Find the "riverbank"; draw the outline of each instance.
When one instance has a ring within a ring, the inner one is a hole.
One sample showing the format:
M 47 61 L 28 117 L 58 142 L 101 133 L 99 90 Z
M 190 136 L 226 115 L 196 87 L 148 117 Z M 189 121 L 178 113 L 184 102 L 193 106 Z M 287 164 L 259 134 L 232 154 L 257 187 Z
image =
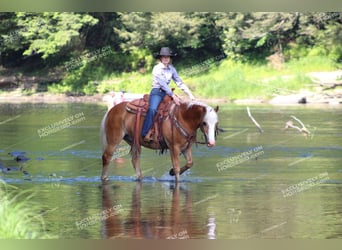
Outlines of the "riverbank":
M 217 98 L 211 99 L 201 98 L 197 98 L 197 100 L 205 102 L 218 104 L 222 103 L 241 104 L 263 104 L 282 105 L 305 104 L 319 104 L 338 105 L 342 104 L 342 90 L 338 91 L 335 91 L 335 94 L 317 93 L 310 91 L 304 91 L 304 90 L 299 93 L 288 95 L 279 95 L 271 99 L 260 98 L 242 99 L 232 101 L 227 98 Z M 99 94 L 88 96 L 69 96 L 62 94 L 56 94 L 42 93 L 29 95 L 11 94 L 0 94 L 0 103 L 51 103 L 49 104 L 58 103 L 95 103 L 107 105 L 108 101 L 108 95 L 103 95 Z M 125 93 L 124 99 L 128 101 L 136 98 L 140 98 L 143 94 Z

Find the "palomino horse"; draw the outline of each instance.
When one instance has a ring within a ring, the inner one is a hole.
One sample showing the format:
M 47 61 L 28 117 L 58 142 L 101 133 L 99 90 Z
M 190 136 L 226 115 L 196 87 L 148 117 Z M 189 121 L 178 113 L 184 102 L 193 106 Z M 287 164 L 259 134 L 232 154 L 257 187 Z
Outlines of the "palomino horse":
M 127 111 L 126 106 L 128 102 L 122 102 L 107 112 L 103 118 L 101 125 L 101 136 L 103 148 L 102 162 L 103 166 L 102 173 L 102 180 L 108 180 L 108 166 L 112 158 L 116 146 L 124 139 L 131 147 L 132 163 L 135 169 L 138 179 L 141 180 L 143 176 L 140 166 L 140 148 L 136 148 L 136 140 L 138 140 L 139 144 L 147 148 L 161 150 L 169 148 L 173 167 L 170 171 L 170 175 L 174 175 L 177 183 L 179 180 L 179 176 L 193 165 L 192 154 L 192 145 L 196 140 L 196 132 L 199 127 L 204 135 L 207 146 L 212 148 L 215 144 L 215 137 L 218 130 L 218 115 L 217 117 L 218 106 L 214 109 L 204 103 L 198 102 L 186 102 L 182 103 L 178 106 L 173 103 L 168 116 L 161 122 L 161 128 L 164 148 L 158 143 L 153 142 L 151 143 L 144 142 L 140 134 L 141 129 L 144 117 L 140 116 L 140 126 L 136 130 L 137 119 L 137 115 Z M 183 154 L 186 160 L 186 165 L 180 168 L 179 154 Z

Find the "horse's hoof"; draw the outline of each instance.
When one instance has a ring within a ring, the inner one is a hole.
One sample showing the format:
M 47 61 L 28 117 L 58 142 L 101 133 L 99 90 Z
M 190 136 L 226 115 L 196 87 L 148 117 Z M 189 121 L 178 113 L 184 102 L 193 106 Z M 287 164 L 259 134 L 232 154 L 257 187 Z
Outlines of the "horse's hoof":
M 142 182 L 143 178 L 142 174 L 141 176 L 137 176 L 136 180 L 134 181 L 141 182 Z
M 175 174 L 173 169 L 170 169 L 169 174 L 172 176 L 176 175 Z

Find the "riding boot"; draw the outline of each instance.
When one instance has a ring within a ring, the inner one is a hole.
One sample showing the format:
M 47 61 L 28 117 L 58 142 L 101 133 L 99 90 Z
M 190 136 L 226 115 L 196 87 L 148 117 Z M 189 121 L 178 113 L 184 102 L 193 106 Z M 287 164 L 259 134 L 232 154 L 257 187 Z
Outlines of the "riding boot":
M 149 131 L 144 138 L 143 137 L 144 142 L 149 143 L 153 141 L 152 134 L 152 129 L 149 130 Z

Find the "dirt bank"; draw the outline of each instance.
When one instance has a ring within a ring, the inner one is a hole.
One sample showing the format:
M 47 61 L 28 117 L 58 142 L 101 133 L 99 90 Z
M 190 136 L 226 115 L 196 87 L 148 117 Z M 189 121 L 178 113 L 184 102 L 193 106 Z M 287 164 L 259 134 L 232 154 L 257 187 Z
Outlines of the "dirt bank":
M 244 99 L 231 101 L 229 97 L 225 98 L 218 98 L 212 99 L 198 98 L 198 100 L 210 103 L 224 103 L 247 104 L 254 104 L 267 103 L 276 105 L 299 104 L 297 103 L 310 104 L 327 104 L 334 105 L 342 104 L 342 70 L 331 72 L 312 72 L 307 74 L 315 82 L 315 86 L 311 90 L 303 89 L 290 95 L 277 95 L 270 99 L 262 98 L 264 97 L 249 99 Z M 13 91 L 3 92 L 0 95 L 0 103 L 81 103 L 100 103 L 106 105 L 109 99 L 107 95 L 98 94 L 90 96 L 70 96 L 63 94 L 51 94 L 47 92 L 43 92 L 26 95 L 19 89 Z M 142 94 L 125 93 L 125 100 L 130 100 L 141 97 Z M 287 78 L 292 76 L 283 76 Z

